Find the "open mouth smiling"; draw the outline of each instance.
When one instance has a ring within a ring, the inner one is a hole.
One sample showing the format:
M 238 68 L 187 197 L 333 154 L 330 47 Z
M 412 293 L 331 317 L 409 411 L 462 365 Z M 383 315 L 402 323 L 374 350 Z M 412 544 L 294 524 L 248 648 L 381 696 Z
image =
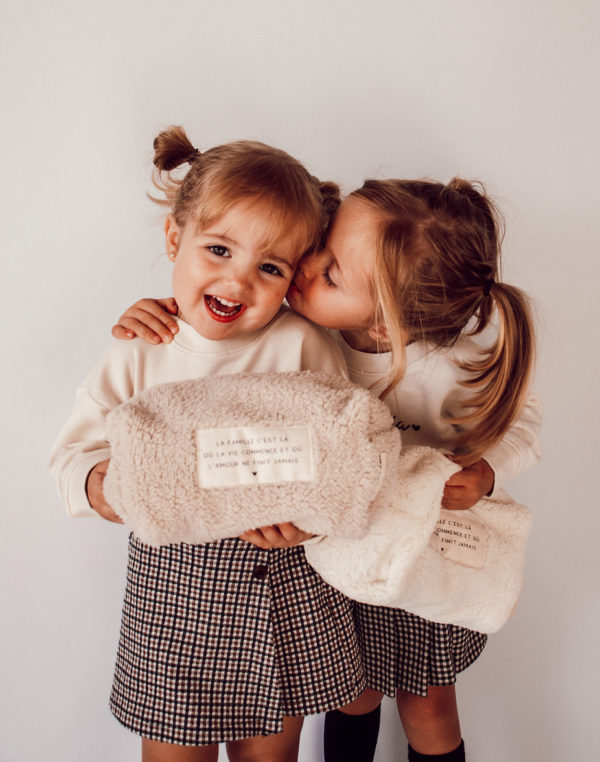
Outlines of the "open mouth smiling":
M 208 311 L 211 317 L 219 322 L 230 322 L 236 319 L 241 315 L 245 308 L 244 304 L 236 302 L 220 297 L 212 295 L 205 295 L 204 300 Z

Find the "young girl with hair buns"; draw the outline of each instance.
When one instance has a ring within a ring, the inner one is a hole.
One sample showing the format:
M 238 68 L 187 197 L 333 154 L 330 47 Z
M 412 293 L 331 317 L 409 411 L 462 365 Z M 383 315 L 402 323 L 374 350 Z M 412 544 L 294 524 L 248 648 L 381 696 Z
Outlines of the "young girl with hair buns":
M 371 389 L 387 402 L 406 443 L 427 445 L 452 451 L 463 468 L 446 483 L 443 508 L 466 509 L 539 459 L 540 400 L 528 393 L 534 365 L 534 334 L 527 300 L 522 292 L 498 279 L 501 236 L 498 214 L 483 189 L 457 178 L 446 184 L 422 181 L 370 180 L 343 201 L 334 218 L 323 250 L 302 259 L 287 298 L 293 310 L 332 330 L 346 358 L 351 380 Z M 405 611 L 356 603 L 355 619 L 366 669 L 368 689 L 357 701 L 327 715 L 325 726 L 325 762 L 372 761 L 379 728 L 379 707 L 383 694 L 396 697 L 400 717 L 409 742 L 409 760 L 465 760 L 454 685 L 457 675 L 480 655 L 487 636 L 460 627 L 430 622 Z M 141 300 L 124 314 L 112 333 L 123 339 L 137 334 L 149 341 L 170 341 L 174 323 L 169 314 L 175 308 L 172 301 Z M 281 530 L 268 526 L 244 535 L 263 548 L 281 540 Z M 494 330 L 491 347 L 483 348 L 471 336 Z
M 125 727 L 142 736 L 142 762 L 214 762 L 220 742 L 225 742 L 230 760 L 296 760 L 303 716 L 332 709 L 358 698 L 365 684 L 350 600 L 324 582 L 306 562 L 302 545 L 266 550 L 237 538 L 199 545 L 181 544 L 151 547 L 130 536 L 127 584 L 110 710 Z M 98 515 L 110 521 L 121 522 L 104 498 L 102 486 L 110 456 L 105 420 L 111 409 L 152 385 L 216 374 L 309 370 L 346 377 L 344 358 L 329 335 L 282 305 L 302 253 L 310 252 L 321 242 L 338 187 L 320 183 L 285 152 L 256 142 L 235 142 L 198 153 L 181 128 L 170 128 L 156 137 L 154 162 L 158 170 L 157 186 L 164 191 L 170 212 L 165 223 L 167 255 L 173 262 L 173 291 L 178 304 L 177 334 L 169 346 L 115 342 L 79 388 L 74 409 L 54 445 L 50 465 L 71 515 Z M 190 168 L 179 180 L 168 172 L 186 162 Z

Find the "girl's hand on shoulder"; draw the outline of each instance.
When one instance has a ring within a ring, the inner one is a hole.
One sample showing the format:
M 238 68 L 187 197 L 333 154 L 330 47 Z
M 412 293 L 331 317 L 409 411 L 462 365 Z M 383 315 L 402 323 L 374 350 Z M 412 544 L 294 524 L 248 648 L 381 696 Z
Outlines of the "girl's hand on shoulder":
M 127 309 L 112 328 L 112 335 L 117 339 L 130 339 L 138 337 L 151 344 L 168 343 L 172 341 L 174 335 L 179 329 L 177 324 L 173 317 L 178 311 L 178 307 L 174 297 L 163 299 L 141 299 Z
M 253 544 L 262 549 L 282 548 L 294 546 L 314 536 L 299 529 L 294 525 L 290 523 L 282 523 L 277 525 L 267 526 L 245 532 L 240 538 Z
M 111 459 L 107 459 L 97 464 L 89 473 L 86 482 L 86 493 L 91 507 L 104 519 L 116 523 L 123 524 L 123 521 L 116 513 L 106 501 L 103 492 L 103 484 L 107 471 Z
M 471 465 L 452 475 L 445 485 L 442 507 L 451 510 L 465 510 L 473 506 L 484 496 L 490 494 L 494 487 L 494 472 L 490 465 L 483 458 Z

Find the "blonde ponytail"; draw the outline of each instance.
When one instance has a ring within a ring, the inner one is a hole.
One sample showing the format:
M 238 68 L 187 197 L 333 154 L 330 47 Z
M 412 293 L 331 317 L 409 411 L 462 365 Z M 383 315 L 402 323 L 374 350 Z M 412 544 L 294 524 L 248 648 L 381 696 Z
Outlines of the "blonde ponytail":
M 500 249 L 504 226 L 501 215 L 481 184 L 455 178 L 446 185 L 429 181 L 369 180 L 350 196 L 364 201 L 377 212 L 379 219 L 375 253 L 374 287 L 378 305 L 377 315 L 387 330 L 392 353 L 392 366 L 382 398 L 402 379 L 405 367 L 405 345 L 411 341 L 423 341 L 439 348 L 452 346 L 462 334 L 475 335 L 484 331 L 496 314 L 498 321 L 498 337 L 489 350 L 482 349 L 481 361 L 458 365 L 470 376 L 463 384 L 473 393 L 465 403 L 465 415 L 449 419 L 460 431 L 456 444 L 457 456 L 463 464 L 473 463 L 502 438 L 523 407 L 534 368 L 534 331 L 528 300 L 521 290 L 498 281 Z
M 464 430 L 455 442 L 458 460 L 464 465 L 477 461 L 500 440 L 519 415 L 526 400 L 535 364 L 535 344 L 533 322 L 527 296 L 517 288 L 500 282 L 494 282 L 490 289 L 489 298 L 494 301 L 498 322 L 498 333 L 496 341 L 488 350 L 489 354 L 479 362 L 461 364 L 462 368 L 473 376 L 462 383 L 473 392 L 467 403 L 473 409 L 469 414 L 451 419 L 452 423 Z

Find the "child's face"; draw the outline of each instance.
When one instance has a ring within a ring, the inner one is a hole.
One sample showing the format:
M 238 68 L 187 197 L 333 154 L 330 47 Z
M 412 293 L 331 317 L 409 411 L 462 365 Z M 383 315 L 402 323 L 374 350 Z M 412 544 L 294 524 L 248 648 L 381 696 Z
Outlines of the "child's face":
M 266 208 L 259 203 L 251 204 L 241 202 L 200 232 L 193 220 L 180 227 L 170 216 L 165 225 L 168 253 L 174 253 L 173 292 L 179 306 L 181 316 L 199 333 L 207 339 L 219 340 L 253 332 L 265 326 L 277 314 L 290 284 L 299 256 L 294 235 L 287 236 L 273 248 L 265 249 L 264 241 L 268 240 L 272 231 Z
M 373 331 L 376 303 L 372 287 L 374 262 L 374 246 L 377 223 L 376 214 L 363 201 L 350 197 L 340 205 L 328 235 L 325 248 L 317 254 L 306 257 L 300 261 L 296 275 L 287 296 L 287 300 L 293 309 L 312 321 L 322 326 L 341 330 L 354 347 L 374 350 L 378 345 Z

